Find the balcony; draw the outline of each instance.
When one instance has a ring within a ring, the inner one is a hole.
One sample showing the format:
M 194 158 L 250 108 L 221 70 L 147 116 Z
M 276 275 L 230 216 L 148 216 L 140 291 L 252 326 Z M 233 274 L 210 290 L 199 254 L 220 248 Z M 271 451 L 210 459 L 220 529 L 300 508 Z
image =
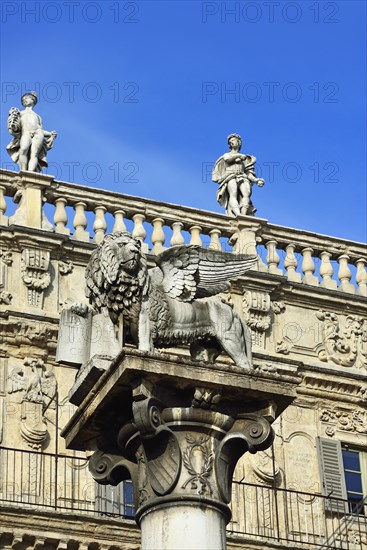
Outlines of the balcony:
M 227 527 L 228 539 L 236 541 L 245 540 L 249 543 L 259 541 L 297 548 L 365 550 L 367 542 L 367 499 L 351 512 L 347 501 L 328 496 L 236 481 L 233 485 L 232 510 L 232 519 Z M 0 482 L 0 502 L 3 506 L 25 509 L 32 511 L 53 511 L 64 514 L 77 514 L 81 516 L 115 518 L 131 521 L 134 515 L 132 488 L 130 481 L 118 487 L 108 487 L 97 485 L 88 472 L 88 458 L 78 456 L 37 452 L 1 447 L 0 452 L 1 475 Z
M 365 244 L 273 224 L 266 220 L 247 216 L 235 219 L 222 214 L 84 186 L 55 180 L 50 176 L 28 172 L 20 173 L 0 169 L 0 225 L 19 225 L 46 230 L 64 238 L 70 238 L 75 242 L 99 244 L 106 233 L 128 229 L 138 239 L 143 243 L 143 250 L 154 255 L 168 247 L 183 244 L 199 245 L 219 250 L 248 253 L 257 253 L 259 257 L 258 270 L 264 272 L 285 277 L 290 283 L 300 283 L 322 288 L 367 296 L 366 249 Z

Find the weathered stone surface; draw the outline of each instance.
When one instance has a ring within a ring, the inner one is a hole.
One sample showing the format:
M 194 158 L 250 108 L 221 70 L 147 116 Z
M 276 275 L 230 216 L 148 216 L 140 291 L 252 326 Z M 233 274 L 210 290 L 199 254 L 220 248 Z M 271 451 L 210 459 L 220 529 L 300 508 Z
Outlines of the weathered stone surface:
M 85 315 L 77 313 L 71 309 L 63 309 L 60 314 L 59 332 L 58 339 L 56 357 L 56 361 L 74 365 L 80 365 L 87 362 L 90 356 L 90 342 L 92 326 L 92 313 L 87 311 Z
M 232 478 L 237 461 L 246 452 L 256 453 L 269 447 L 274 439 L 271 424 L 295 398 L 297 385 L 301 382 L 296 365 L 284 369 L 280 366 L 258 365 L 254 371 L 245 371 L 240 368 L 183 361 L 135 350 L 123 350 L 97 382 L 63 431 L 67 447 L 79 450 L 96 450 L 89 461 L 90 472 L 99 483 L 115 485 L 125 479 L 133 479 L 136 507 L 136 519 L 142 530 L 142 550 L 185 548 L 189 550 L 225 549 L 225 524 L 229 522 Z M 186 533 L 177 541 L 177 530 L 179 522 Z M 152 531 L 152 524 L 163 526 Z
M 151 351 L 156 348 L 189 344 L 192 357 L 203 360 L 206 351 L 208 360 L 213 362 L 223 349 L 239 367 L 251 368 L 251 342 L 249 330 L 245 324 L 229 305 L 214 296 L 229 289 L 229 279 L 242 274 L 256 264 L 256 256 L 227 254 L 213 250 L 206 250 L 200 247 L 177 246 L 158 255 L 156 268 L 148 271 L 145 257 L 142 253 L 140 242 L 125 231 L 106 236 L 100 246 L 93 252 L 86 271 L 87 296 L 93 308 L 99 312 L 105 306 L 114 322 L 118 326 L 120 316 L 124 317 L 130 333 L 130 338 L 142 350 Z
M 162 243 L 162 234 L 156 231 L 153 238 L 151 228 L 159 225 L 157 218 L 164 219 L 165 247 L 188 243 L 192 239 L 228 250 L 231 236 L 235 252 L 261 255 L 260 269 L 236 280 L 226 294 L 241 319 L 246 311 L 252 321 L 255 378 L 259 362 L 270 369 L 277 365 L 299 365 L 304 378 L 298 390 L 299 397 L 272 426 L 275 432 L 274 448 L 279 522 L 280 535 L 284 540 L 290 535 L 299 542 L 286 541 L 287 548 L 306 546 L 305 540 L 324 540 L 325 530 L 333 532 L 334 520 L 324 509 L 322 497 L 315 495 L 308 500 L 287 491 L 289 486 L 302 490 L 321 488 L 317 451 L 311 440 L 320 435 L 364 452 L 367 448 L 367 435 L 364 431 L 367 393 L 366 372 L 363 358 L 365 327 L 359 320 L 365 316 L 366 300 L 365 244 L 273 224 L 266 220 L 245 216 L 234 219 L 224 215 L 55 180 L 50 176 L 28 172 L 22 173 L 0 170 L 0 290 L 12 295 L 11 303 L 0 303 L 0 436 L 2 440 L 0 469 L 1 530 L 8 533 L 6 548 L 31 532 L 42 547 L 46 537 L 68 541 L 70 523 L 74 525 L 70 540 L 79 541 L 81 549 L 87 549 L 89 543 L 98 544 L 105 550 L 119 548 L 130 550 L 139 544 L 139 532 L 130 522 L 114 521 L 91 508 L 89 519 L 82 512 L 49 513 L 46 520 L 41 518 L 43 506 L 50 504 L 48 490 L 43 492 L 37 475 L 32 473 L 31 482 L 38 504 L 20 504 L 21 490 L 14 491 L 13 479 L 18 482 L 20 468 L 6 470 L 6 447 L 33 452 L 21 434 L 22 413 L 21 392 L 8 393 L 8 375 L 16 367 L 23 370 L 25 357 L 42 358 L 47 370 L 52 370 L 58 382 L 59 427 L 64 426 L 76 408 L 66 401 L 80 366 L 55 362 L 55 357 L 60 310 L 84 299 L 84 272 L 95 244 L 82 240 L 92 228 L 92 211 L 103 204 L 109 217 L 115 216 L 115 230 L 123 230 L 123 218 L 133 225 L 147 249 Z M 255 487 L 237 483 L 233 485 L 232 519 L 228 526 L 228 548 L 246 549 L 284 547 L 272 539 L 277 535 L 271 450 L 251 455 L 245 454 L 235 471 L 235 479 L 253 483 Z M 35 310 L 28 305 L 25 285 L 21 278 L 22 250 L 36 247 L 50 252 L 49 272 L 52 281 L 45 291 L 42 306 Z M 23 471 L 43 472 L 45 479 L 51 479 L 47 465 L 48 453 L 55 453 L 56 410 L 49 408 L 46 414 L 48 437 L 43 446 L 43 462 L 38 458 L 23 461 Z M 18 217 L 12 217 L 8 227 L 2 195 L 9 202 L 18 190 L 23 191 L 28 187 L 37 188 L 37 192 L 25 192 L 21 210 L 17 204 Z M 94 481 L 85 467 L 71 470 L 87 488 L 92 502 L 97 494 Z M 56 205 L 55 231 L 46 230 L 44 223 L 43 200 L 47 200 L 49 211 Z M 271 309 L 249 308 L 243 297 L 248 290 L 255 297 L 260 294 Z M 344 534 L 358 550 L 365 550 L 366 533 L 361 526 L 361 543 L 355 542 L 358 534 L 353 526 Z M 171 355 L 195 369 L 203 363 L 191 364 L 186 347 L 170 348 Z M 353 266 L 357 266 L 355 294 L 345 293 Z M 210 407 L 217 397 L 202 385 L 201 398 Z M 61 466 L 58 471 L 58 486 L 76 488 L 64 474 Z M 67 463 L 73 466 L 75 453 L 65 450 L 64 440 L 59 438 L 58 451 L 69 456 Z M 81 215 L 75 218 L 75 205 L 82 201 L 89 213 L 84 222 Z M 223 353 L 217 366 L 223 370 L 222 383 L 226 383 L 225 370 L 231 362 Z M 303 283 L 305 273 L 318 275 L 319 285 Z M 42 415 L 27 410 L 27 427 Z M 297 525 L 293 511 L 302 508 L 302 522 Z M 67 505 L 77 508 L 79 503 L 70 492 Z M 80 229 L 76 239 L 69 238 L 74 222 Z M 4 514 L 5 501 L 11 504 L 14 513 Z M 74 270 L 61 274 L 67 262 L 72 262 Z M 308 460 L 307 475 L 299 476 L 298 468 L 306 469 L 306 455 Z M 338 263 L 342 268 L 343 288 L 339 283 Z M 314 250 L 303 253 L 307 260 L 303 267 L 302 250 L 310 247 Z M 78 459 L 86 465 L 86 455 L 77 452 Z M 346 269 L 344 252 L 348 254 L 350 270 Z M 173 229 L 172 239 L 168 238 L 167 226 Z M 148 265 L 153 268 L 154 260 L 148 256 Z M 266 246 L 268 242 L 270 251 L 268 264 Z M 275 240 L 280 261 L 274 253 Z M 275 273 L 278 268 L 283 268 L 283 275 Z M 266 322 L 262 327 L 257 320 Z
M 98 355 L 102 356 L 104 355 L 108 356 L 112 359 L 120 352 L 122 347 L 121 340 L 121 335 L 118 334 L 106 310 L 99 313 L 94 313 L 85 306 L 76 304 L 70 308 L 62 310 L 60 316 L 60 327 L 56 357 L 56 361 L 62 363 L 79 366 L 88 362 L 91 357 Z
M 79 405 L 92 389 L 99 379 L 110 366 L 113 356 L 93 355 L 90 360 L 84 363 L 83 364 L 78 372 L 75 382 L 69 393 L 69 401 L 75 405 Z

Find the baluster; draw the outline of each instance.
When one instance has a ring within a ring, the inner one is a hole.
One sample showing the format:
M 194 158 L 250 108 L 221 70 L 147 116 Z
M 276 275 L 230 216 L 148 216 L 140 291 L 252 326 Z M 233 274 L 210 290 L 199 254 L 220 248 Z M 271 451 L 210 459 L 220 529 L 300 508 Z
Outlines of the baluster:
M 211 238 L 210 243 L 208 248 L 211 249 L 215 250 L 222 251 L 222 247 L 219 238 L 222 232 L 218 229 L 214 229 L 209 232 L 209 234 Z
M 163 229 L 164 219 L 157 217 L 152 220 L 153 225 L 153 229 L 152 238 L 153 247 L 151 251 L 152 254 L 156 255 L 165 250 L 164 244 L 165 240 L 165 235 Z
M 85 231 L 87 224 L 87 219 L 85 215 L 85 208 L 87 207 L 86 203 L 82 202 L 75 203 L 75 214 L 73 224 L 75 231 L 72 237 L 73 239 L 86 242 L 89 242 L 89 232 Z
M 6 189 L 4 186 L 0 186 L 0 225 L 7 225 L 7 221 L 8 219 L 6 215 L 5 217 L 6 208 L 7 210 L 7 205 L 4 196 Z
M 298 265 L 298 263 L 294 252 L 295 248 L 295 244 L 291 243 L 286 246 L 286 256 L 284 262 L 284 266 L 286 270 L 286 275 L 288 280 L 294 282 L 301 282 L 301 274 L 295 271 Z
M 115 222 L 113 228 L 113 233 L 120 231 L 126 231 L 126 227 L 124 221 L 125 211 L 121 209 L 114 211 L 114 214 Z
M 357 270 L 356 275 L 356 281 L 358 285 L 359 288 L 358 293 L 363 296 L 367 296 L 367 273 L 365 269 L 365 267 L 366 261 L 361 258 L 356 261 Z
M 96 244 L 100 244 L 104 237 L 107 225 L 105 218 L 105 213 L 107 209 L 103 206 L 97 206 L 94 211 L 95 213 L 95 220 L 93 225 L 93 229 L 95 233 L 93 240 Z
M 307 247 L 302 250 L 303 258 L 302 267 L 302 271 L 304 274 L 303 283 L 316 286 L 318 285 L 318 278 L 312 274 L 315 272 L 315 265 L 312 257 L 313 251 L 312 247 Z
M 172 227 L 173 233 L 170 242 L 170 246 L 178 246 L 186 243 L 182 234 L 183 223 L 181 222 L 174 222 L 172 223 Z
M 191 239 L 189 244 L 192 245 L 202 246 L 202 242 L 200 234 L 202 230 L 202 229 L 200 226 L 196 225 L 193 226 L 191 226 L 190 229 Z
M 60 197 L 55 200 L 55 204 L 56 208 L 54 216 L 55 230 L 56 233 L 68 235 L 70 234 L 70 229 L 66 227 L 68 220 L 67 212 L 66 211 L 67 199 L 63 198 L 64 197 Z
M 278 243 L 274 240 L 273 240 L 266 242 L 266 247 L 268 252 L 266 260 L 268 265 L 268 269 L 269 273 L 280 275 L 284 274 L 283 273 L 282 270 L 278 268 L 278 266 L 280 262 L 280 257 L 278 253 L 277 252 L 276 247 Z
M 334 271 L 332 265 L 330 261 L 332 254 L 326 251 L 322 251 L 320 255 L 321 259 L 320 274 L 322 278 L 322 282 L 321 282 L 320 286 L 331 289 L 337 289 L 337 281 L 332 279 Z
M 351 293 L 355 293 L 355 288 L 350 282 L 352 275 L 348 265 L 349 257 L 347 254 L 343 254 L 338 258 L 339 264 L 339 268 L 338 275 L 340 282 L 339 289 L 345 292 Z
M 145 215 L 141 214 L 136 214 L 133 216 L 134 226 L 132 233 L 132 236 L 138 240 L 141 241 L 141 248 L 144 253 L 148 253 L 149 249 L 148 248 L 148 244 L 144 242 L 146 237 L 146 231 L 144 227 L 143 223 L 145 220 Z

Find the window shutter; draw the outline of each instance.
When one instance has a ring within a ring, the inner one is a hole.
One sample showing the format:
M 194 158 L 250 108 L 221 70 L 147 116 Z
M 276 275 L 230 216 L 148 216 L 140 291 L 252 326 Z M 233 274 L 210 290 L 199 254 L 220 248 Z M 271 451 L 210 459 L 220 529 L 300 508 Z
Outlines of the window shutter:
M 331 498 L 325 500 L 325 510 L 341 513 L 349 512 L 347 504 L 333 499 L 347 499 L 346 486 L 345 481 L 342 454 L 340 441 L 319 437 L 317 437 L 317 443 L 320 472 L 322 483 L 322 491 L 324 495 Z

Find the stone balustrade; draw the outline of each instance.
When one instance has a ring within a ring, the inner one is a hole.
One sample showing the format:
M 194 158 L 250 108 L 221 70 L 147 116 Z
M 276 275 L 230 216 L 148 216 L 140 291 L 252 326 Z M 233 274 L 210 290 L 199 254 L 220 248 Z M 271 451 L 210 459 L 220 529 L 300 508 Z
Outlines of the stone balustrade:
M 302 230 L 271 224 L 267 220 L 248 216 L 235 219 L 222 214 L 187 207 L 56 180 L 50 176 L 27 172 L 20 173 L 4 170 L 0 170 L 0 225 L 23 225 L 54 232 L 58 234 L 67 236 L 76 241 L 99 244 L 106 233 L 128 229 L 143 245 L 143 251 L 158 254 L 168 247 L 183 244 L 198 245 L 218 250 L 259 254 L 258 270 L 277 276 L 282 276 L 292 283 L 302 283 L 316 287 L 367 296 L 366 248 L 364 244 Z M 13 215 L 7 217 L 10 196 L 19 203 Z

